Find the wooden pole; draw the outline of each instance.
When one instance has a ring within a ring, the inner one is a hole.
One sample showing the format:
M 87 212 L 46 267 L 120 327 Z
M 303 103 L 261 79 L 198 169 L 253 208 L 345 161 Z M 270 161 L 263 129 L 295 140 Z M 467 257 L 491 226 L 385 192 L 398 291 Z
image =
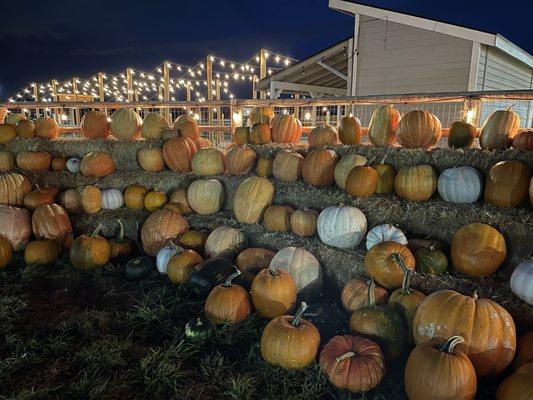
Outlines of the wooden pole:
M 260 80 L 266 78 L 267 74 L 266 55 L 267 52 L 266 49 L 261 49 L 260 52 L 260 71 L 259 78 Z M 265 99 L 266 97 L 266 92 L 264 91 L 260 91 L 260 99 Z
M 59 83 L 55 79 L 51 81 L 52 91 L 52 97 L 55 102 L 59 101 L 58 100 L 57 84 Z M 61 109 L 59 108 L 53 108 L 56 122 L 60 125 L 61 123 Z
M 35 82 L 33 87 L 34 97 L 34 101 L 37 102 L 39 101 L 39 92 L 38 83 Z M 36 118 L 39 118 L 39 114 L 40 112 L 39 108 L 35 108 Z
M 191 100 L 191 86 L 189 82 L 187 82 L 186 85 L 186 99 L 189 103 Z
M 133 71 L 131 68 L 127 68 L 126 71 L 127 94 L 127 98 L 128 102 L 132 102 L 133 100 Z
M 252 80 L 252 97 L 253 99 L 257 99 L 257 91 L 256 87 L 257 83 L 257 75 L 253 75 Z
M 220 100 L 221 98 L 221 84 L 220 79 L 217 78 L 215 81 L 215 98 L 216 100 Z M 217 114 L 217 122 L 221 121 L 220 120 L 221 110 L 219 107 Z
M 74 100 L 77 101 L 78 97 L 77 98 L 78 90 L 78 80 L 75 76 L 72 80 L 72 85 Z M 76 107 L 74 110 L 73 117 L 73 125 L 78 125 L 80 122 L 80 112 L 79 108 Z
M 170 99 L 170 64 L 168 61 L 164 61 L 163 64 L 163 100 L 165 101 L 169 101 Z M 167 120 L 167 122 L 170 118 L 170 109 L 166 108 L 164 110 L 164 115 Z
M 211 56 L 208 56 L 206 60 L 206 72 L 207 94 L 207 99 L 209 100 L 213 100 L 213 94 L 212 67 L 212 61 Z M 211 125 L 213 124 L 213 114 L 211 108 L 209 108 L 208 111 L 208 124 Z
M 98 85 L 99 101 L 103 102 L 104 100 L 105 102 L 104 85 L 104 75 L 102 72 L 98 72 Z

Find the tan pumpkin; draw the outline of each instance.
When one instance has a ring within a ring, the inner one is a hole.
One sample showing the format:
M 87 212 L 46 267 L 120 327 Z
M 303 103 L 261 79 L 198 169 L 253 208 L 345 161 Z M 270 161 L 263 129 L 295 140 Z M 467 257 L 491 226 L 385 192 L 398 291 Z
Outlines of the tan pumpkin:
M 271 131 L 270 126 L 266 123 L 256 123 L 251 126 L 250 132 L 250 143 L 257 145 L 268 144 L 271 140 Z
M 530 181 L 530 173 L 527 165 L 519 161 L 510 160 L 498 162 L 490 169 L 487 175 L 484 192 L 484 200 L 489 203 L 502 207 L 517 207 L 525 200 L 528 193 Z
M 373 167 L 378 173 L 378 182 L 375 194 L 386 194 L 394 192 L 394 185 L 396 177 L 396 171 L 392 165 L 388 164 L 384 164 L 384 159 L 382 163 L 374 165 Z
M 198 266 L 203 260 L 201 256 L 196 251 L 188 249 L 186 249 L 176 255 L 171 257 L 167 265 L 167 274 L 171 282 L 178 284 L 186 284 L 191 274 L 196 271 Z
M 243 321 L 249 317 L 251 313 L 251 300 L 247 291 L 241 286 L 232 283 L 232 280 L 242 273 L 238 269 L 236 272 L 230 275 L 223 284 L 216 286 L 210 293 L 205 302 L 204 311 L 207 318 L 211 320 L 216 324 L 234 324 Z
M 132 108 L 123 108 L 115 111 L 111 116 L 110 126 L 112 135 L 119 140 L 139 140 L 141 133 L 142 120 L 138 113 Z
M 334 174 L 335 181 L 337 186 L 342 189 L 345 189 L 346 179 L 351 170 L 360 165 L 364 166 L 368 162 L 367 158 L 359 155 L 353 154 L 347 154 L 341 157 L 341 158 L 335 167 Z
M 35 137 L 35 124 L 32 120 L 24 119 L 19 121 L 18 121 L 16 125 L 16 131 L 18 135 L 18 136 L 26 138 L 31 138 Z
M 189 230 L 189 227 L 186 219 L 181 214 L 167 209 L 168 210 L 163 209 L 152 213 L 145 221 L 141 229 L 141 239 L 142 247 L 149 256 L 155 257 L 161 248 L 165 246 L 169 240 L 177 237 L 181 234 Z
M 266 209 L 272 203 L 274 196 L 274 187 L 268 179 L 260 177 L 251 176 L 246 179 L 240 184 L 235 192 L 233 202 L 233 211 L 237 220 L 242 223 L 251 224 L 260 222 Z
M 65 248 L 69 248 L 72 243 L 73 237 L 73 230 L 66 210 L 57 204 L 46 204 L 40 206 L 33 212 L 32 219 L 32 230 L 36 239 L 49 239 L 56 240 L 59 244 Z
M 23 201 L 24 207 L 31 211 L 35 210 L 37 208 L 42 205 L 49 204 L 53 204 L 57 195 L 58 195 L 59 191 L 57 188 L 51 187 L 43 187 L 45 188 L 36 187 L 36 189 L 30 192 L 25 196 Z
M 113 159 L 108 153 L 101 151 L 93 151 L 84 156 L 81 162 L 80 166 L 80 170 L 82 174 L 86 176 L 97 177 L 103 177 L 112 174 L 115 170 L 116 167 Z
M 291 230 L 290 219 L 292 214 L 294 210 L 291 206 L 285 205 L 274 205 L 269 207 L 265 210 L 264 217 L 264 224 L 266 229 L 270 231 L 279 232 L 287 232 Z
M 405 246 L 393 241 L 384 241 L 373 246 L 366 254 L 364 258 L 364 267 L 367 272 L 377 283 L 386 288 L 391 289 L 395 289 L 401 287 L 404 275 L 400 264 L 403 263 L 406 268 L 413 271 L 415 268 L 415 258 L 409 249 Z
M 294 151 L 286 150 L 282 150 L 277 152 L 275 157 L 273 163 L 272 173 L 275 178 L 285 182 L 292 182 L 296 181 L 301 178 L 301 173 L 304 161 L 304 157 L 300 154 Z
M 226 165 L 228 174 L 237 175 L 241 175 L 248 174 L 252 169 L 254 165 L 256 158 L 256 154 L 252 149 L 247 146 L 242 146 L 236 145 L 227 151 L 226 156 Z
M 180 135 L 180 127 L 187 122 L 195 123 L 196 121 L 192 115 L 188 114 L 183 114 L 178 116 L 175 120 L 173 124 L 173 129 L 177 131 L 178 135 Z
M 4 173 L 0 175 L 0 204 L 9 205 L 21 206 L 23 203 L 24 196 L 31 191 L 31 184 L 25 176 L 17 173 Z
M 390 146 L 396 142 L 396 133 L 400 119 L 400 113 L 391 105 L 384 105 L 379 107 L 373 112 L 368 130 L 368 136 L 371 143 L 377 146 Z
M 330 186 L 334 181 L 334 170 L 338 160 L 338 157 L 333 150 L 319 149 L 310 152 L 305 159 L 302 168 L 302 177 L 305 182 L 313 186 L 324 187 Z
M 130 185 L 125 189 L 124 194 L 124 201 L 127 208 L 134 209 L 142 209 L 144 206 L 144 199 L 148 190 L 146 187 L 138 185 Z
M 290 274 L 284 270 L 269 267 L 262 270 L 254 277 L 250 291 L 253 304 L 258 313 L 264 317 L 271 319 L 290 313 L 293 309 L 295 305 L 297 295 L 296 286 Z
M 52 157 L 49 152 L 43 152 L 23 151 L 18 153 L 16 158 L 17 166 L 21 169 L 27 171 L 44 171 L 49 170 L 51 165 Z
M 355 278 L 347 282 L 344 286 L 341 293 L 341 301 L 344 308 L 347 312 L 352 312 L 367 306 L 367 301 L 369 286 L 365 281 Z M 375 303 L 379 305 L 382 304 L 386 304 L 389 297 L 387 290 L 379 286 L 375 285 L 374 290 L 374 295 Z
M 0 172 L 8 172 L 12 170 L 14 166 L 15 161 L 12 153 L 8 151 L 0 151 Z
M 246 241 L 244 235 L 240 230 L 226 226 L 220 226 L 211 232 L 208 237 L 205 244 L 205 253 L 207 257 L 214 257 L 219 254 L 225 252 L 229 252 L 231 253 L 239 250 L 245 245 Z
M 317 231 L 317 224 L 318 212 L 314 210 L 304 209 L 302 210 L 297 210 L 292 213 L 290 217 L 290 226 L 293 232 L 302 237 L 307 237 L 314 236 Z
M 269 249 L 253 247 L 252 248 L 248 248 L 240 252 L 236 259 L 236 265 L 239 270 L 243 272 L 249 272 L 256 273 L 263 269 L 268 267 L 273 257 L 277 253 Z
M 60 132 L 59 126 L 55 120 L 50 117 L 42 117 L 36 119 L 35 124 L 35 136 L 46 139 L 54 139 L 58 137 Z
M 101 138 L 103 139 L 108 138 L 111 133 L 109 120 L 107 116 L 104 112 L 96 110 L 90 110 L 84 114 L 80 126 L 81 132 L 83 136 L 89 139 L 97 139 Z
M 311 130 L 308 136 L 308 143 L 310 147 L 317 147 L 327 145 L 336 145 L 340 143 L 338 133 L 336 129 L 328 124 L 324 124 L 316 127 Z
M 170 196 L 169 203 L 176 204 L 178 207 L 181 213 L 185 214 L 192 213 L 193 211 L 188 202 L 187 197 L 187 188 L 176 188 Z
M 359 119 L 352 116 L 345 116 L 340 119 L 337 129 L 339 137 L 340 143 L 348 145 L 356 145 L 360 143 L 362 136 L 362 130 L 361 123 Z
M 506 110 L 499 110 L 494 112 L 489 115 L 482 126 L 479 139 L 480 148 L 489 150 L 509 148 L 514 137 L 518 132 L 520 125 L 520 116 L 510 109 Z
M 533 396 L 533 382 L 531 378 L 533 375 L 533 361 L 522 366 L 514 373 L 508 377 L 501 383 L 496 392 L 496 400 L 530 400 Z
M 15 128 L 16 127 L 12 125 L 7 123 L 2 123 L 4 124 L 0 124 L 0 144 L 6 144 L 16 137 L 17 137 L 17 132 Z
M 71 264 L 76 268 L 84 270 L 89 270 L 102 267 L 108 264 L 111 254 L 110 246 L 107 240 L 99 235 L 102 226 L 100 225 L 93 231 L 92 235 L 84 234 L 75 239 L 70 250 L 69 257 Z
M 164 143 L 162 150 L 162 155 L 165 163 L 172 171 L 179 172 L 190 172 L 192 169 L 192 161 L 193 157 L 197 151 L 196 145 L 191 139 L 182 137 L 170 139 Z
M 513 139 L 512 145 L 516 149 L 527 151 L 533 151 L 533 129 L 526 129 L 519 132 Z
M 197 180 L 191 183 L 187 191 L 187 199 L 188 203 L 193 210 L 199 214 L 203 214 L 204 215 L 217 213 L 223 207 L 225 196 L 224 188 L 218 179 L 203 179 L 201 180 Z
M 379 174 L 375 169 L 369 166 L 357 166 L 350 171 L 346 179 L 345 186 L 347 193 L 354 197 L 367 197 L 371 196 L 376 192 L 379 179 Z
M 273 158 L 263 156 L 259 156 L 257 160 L 257 164 L 256 166 L 255 173 L 259 176 L 264 177 L 268 177 L 272 176 L 273 170 Z
M 164 162 L 161 149 L 157 147 L 151 147 L 151 145 L 147 148 L 142 148 L 138 150 L 137 156 L 137 160 L 141 168 L 146 171 L 153 172 L 159 172 L 163 170 L 165 166 L 165 162 Z
M 429 165 L 424 164 L 412 167 L 405 167 L 400 169 L 397 174 L 394 183 L 394 188 L 397 195 L 402 198 L 416 202 L 429 200 L 433 195 L 437 187 L 437 182 L 438 176 L 434 169 Z
M 410 148 L 416 148 L 429 149 L 435 146 L 439 140 L 442 134 L 442 126 L 440 121 L 435 115 L 423 110 L 414 110 L 406 113 L 401 119 L 398 125 L 397 136 L 400 143 L 403 147 Z
M 24 254 L 24 260 L 27 265 L 49 265 L 56 262 L 58 258 L 61 253 L 61 248 L 55 240 L 45 239 L 35 240 L 28 243 L 25 249 Z
M 160 191 L 150 191 L 145 194 L 144 200 L 144 207 L 147 211 L 152 212 L 159 210 L 167 203 L 167 197 L 165 193 Z
M 13 254 L 12 246 L 9 240 L 3 237 L 0 237 L 0 269 L 4 267 L 10 263 L 12 259 L 12 252 Z
M 199 149 L 192 159 L 192 172 L 197 175 L 204 176 L 208 176 L 222 174 L 226 171 L 226 161 L 225 154 L 220 150 L 213 147 Z
M 159 113 L 152 112 L 146 115 L 142 123 L 141 130 L 141 137 L 149 140 L 154 139 L 160 140 L 162 136 L 162 131 L 170 129 L 170 125 L 164 116 Z
M 237 144 L 238 145 L 242 145 L 250 142 L 250 128 L 248 127 L 242 126 L 244 127 L 236 127 L 233 134 L 233 143 Z
M 32 232 L 31 225 L 31 215 L 29 211 L 25 209 L 13 207 L 5 205 L 0 205 L 0 237 L 4 237 L 10 242 L 14 251 L 18 251 L 24 248 L 28 242 Z
M 81 201 L 83 209 L 87 214 L 95 214 L 99 212 L 102 208 L 102 196 L 101 191 L 98 187 L 89 185 L 83 188 L 81 195 Z
M 56 156 L 52 158 L 51 165 L 51 169 L 54 171 L 62 171 L 66 170 L 67 160 L 67 158 L 60 156 Z
M 81 195 L 79 191 L 75 189 L 67 189 L 59 194 L 57 197 L 57 203 L 63 207 L 67 212 L 69 214 L 80 214 L 83 210 L 82 200 Z
M 298 118 L 292 115 L 286 114 L 277 114 L 271 121 L 271 127 L 272 141 L 278 143 L 299 143 L 302 133 L 302 127 L 301 123 Z

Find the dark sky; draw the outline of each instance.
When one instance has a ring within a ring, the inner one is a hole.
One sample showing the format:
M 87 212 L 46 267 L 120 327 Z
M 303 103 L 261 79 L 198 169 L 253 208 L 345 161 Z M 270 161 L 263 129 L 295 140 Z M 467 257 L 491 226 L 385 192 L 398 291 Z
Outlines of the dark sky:
M 165 59 L 193 66 L 209 53 L 243 62 L 263 47 L 300 59 L 347 37 L 352 31 L 352 17 L 328 9 L 326 0 L 272 0 L 268 1 L 238 0 L 157 0 L 140 2 L 116 0 L 47 0 L 2 0 L 0 7 L 1 22 L 0 27 L 0 99 L 4 99 L 32 81 L 44 82 L 54 78 L 61 80 L 74 76 L 87 77 L 98 71 L 117 72 L 130 65 L 144 70 L 151 69 Z M 402 0 L 372 0 L 365 3 L 500 33 L 529 52 L 533 52 L 533 35 L 531 25 L 533 2 L 524 0 L 501 2 L 494 6 L 487 0 L 456 1 Z

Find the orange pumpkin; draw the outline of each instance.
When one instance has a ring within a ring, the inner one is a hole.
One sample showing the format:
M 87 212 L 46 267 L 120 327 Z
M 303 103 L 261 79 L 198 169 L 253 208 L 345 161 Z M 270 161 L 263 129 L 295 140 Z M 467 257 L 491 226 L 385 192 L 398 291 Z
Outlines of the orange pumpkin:
M 25 176 L 17 173 L 4 173 L 0 175 L 0 204 L 7 205 L 12 205 L 19 206 L 23 204 L 24 195 L 31 191 L 31 184 Z
M 18 153 L 16 158 L 17 166 L 21 169 L 27 171 L 42 171 L 49 170 L 51 165 L 52 157 L 48 152 L 43 152 L 23 151 Z
M 182 123 L 179 123 L 177 127 L 178 133 L 181 137 L 185 138 L 189 138 L 195 142 L 200 139 L 200 133 L 198 125 L 195 119 L 187 120 Z M 176 127 L 176 123 L 174 126 Z
M 14 167 L 14 165 L 15 161 L 12 153 L 8 151 L 0 151 L 0 172 L 6 172 L 11 171 Z
M 309 237 L 315 235 L 317 230 L 317 226 L 318 212 L 314 210 L 304 209 L 302 210 L 297 210 L 292 213 L 290 219 L 290 226 L 293 232 L 302 237 Z
M 251 296 L 253 304 L 258 313 L 264 317 L 270 319 L 287 314 L 294 308 L 297 293 L 294 281 L 290 274 L 284 270 L 270 267 L 261 270 L 255 277 L 252 283 L 251 290 Z
M 533 330 L 525 333 L 519 338 L 517 346 L 516 357 L 513 363 L 513 367 L 515 370 L 527 363 L 533 362 Z
M 84 156 L 81 162 L 80 169 L 81 173 L 86 176 L 97 177 L 103 177 L 112 174 L 115 170 L 116 167 L 113 159 L 108 153 L 101 151 L 93 151 Z
M 67 189 L 59 194 L 57 198 L 57 203 L 63 207 L 67 212 L 69 214 L 80 214 L 83 210 L 82 200 L 81 195 L 79 191 L 75 189 Z
M 6 123 L 2 123 L 1 125 L 0 123 L 0 144 L 6 144 L 16 137 L 17 137 L 17 132 L 14 126 L 10 124 Z
M 165 163 L 172 171 L 179 172 L 190 172 L 192 168 L 191 162 L 197 150 L 195 143 L 190 138 L 182 137 L 170 139 L 164 143 L 162 150 L 162 155 Z
M 268 207 L 265 211 L 264 216 L 264 224 L 266 229 L 270 231 L 279 232 L 286 232 L 290 231 L 291 227 L 290 222 L 291 216 L 294 210 L 291 206 L 285 205 L 273 205 Z
M 153 148 L 152 149 L 151 145 L 147 148 L 142 148 L 138 151 L 137 156 L 137 160 L 141 168 L 146 171 L 153 172 L 159 172 L 163 170 L 165 166 L 165 162 L 164 162 L 161 149 L 157 147 Z
M 238 269 L 242 272 L 251 272 L 255 273 L 269 266 L 272 259 L 275 256 L 276 252 L 268 249 L 252 247 L 244 250 L 240 252 L 236 259 L 236 265 Z
M 227 278 L 224 284 L 216 286 L 210 293 L 205 302 L 204 311 L 207 318 L 211 320 L 216 324 L 228 323 L 233 324 L 243 321 L 249 317 L 251 313 L 251 304 L 250 297 L 247 291 L 239 285 L 231 283 L 231 281 L 242 273 L 237 270 Z
M 513 139 L 512 143 L 514 148 L 525 151 L 533 151 L 533 129 L 526 129 L 519 132 Z
M 2 268 L 9 264 L 12 258 L 12 247 L 11 242 L 7 239 L 3 237 L 0 237 L 0 268 Z
M 158 210 L 160 210 L 167 201 L 167 197 L 165 193 L 160 191 L 151 191 L 145 194 L 144 201 L 144 207 L 147 211 L 152 212 Z
M 376 192 L 379 179 L 379 174 L 375 169 L 369 166 L 357 166 L 351 170 L 346 178 L 345 187 L 347 193 L 354 197 L 365 197 L 372 196 Z
M 250 128 L 246 127 L 236 127 L 233 134 L 233 142 L 239 145 L 242 145 L 250 142 Z
M 419 166 L 401 168 L 398 172 L 395 179 L 394 186 L 397 195 L 402 198 L 416 202 L 429 200 L 433 195 L 437 187 L 437 182 L 438 176 L 434 169 L 428 165 L 417 165 Z
M 138 185 L 130 185 L 125 189 L 124 194 L 124 201 L 127 208 L 134 209 L 142 209 L 144 206 L 144 199 L 148 190 L 146 187 Z
M 365 269 L 370 276 L 379 284 L 385 288 L 392 289 L 401 287 L 404 275 L 399 263 L 403 263 L 408 270 L 415 270 L 415 258 L 409 249 L 405 246 L 393 241 L 384 241 L 373 246 L 365 255 L 364 262 Z
M 277 114 L 271 121 L 271 125 L 272 141 L 279 143 L 295 143 L 299 142 L 301 137 L 302 131 L 302 127 L 301 123 L 298 118 L 292 115 L 286 114 Z
M 522 162 L 509 160 L 499 162 L 490 169 L 487 176 L 484 193 L 484 200 L 489 203 L 502 207 L 517 207 L 524 201 L 528 193 L 530 180 L 530 175 L 529 170 L 526 164 Z
M 296 181 L 301 178 L 301 173 L 304 161 L 304 157 L 300 154 L 296 152 L 288 150 L 280 150 L 276 155 L 274 159 L 273 164 L 272 173 L 275 178 L 285 182 L 292 182 Z
M 400 143 L 403 147 L 410 148 L 416 148 L 429 149 L 436 145 L 442 134 L 442 126 L 438 118 L 434 115 L 426 111 L 420 110 L 414 110 L 406 113 L 401 119 L 398 125 L 397 136 Z
M 89 139 L 107 138 L 111 134 L 110 128 L 110 124 L 107 116 L 104 112 L 96 110 L 90 110 L 84 114 L 80 126 L 81 132 L 83 136 Z
M 379 107 L 373 112 L 368 130 L 368 136 L 371 143 L 376 146 L 390 146 L 396 142 L 396 133 L 400 119 L 400 113 L 391 105 L 384 105 Z
M 520 125 L 520 116 L 514 112 L 510 108 L 506 110 L 499 110 L 494 112 L 489 115 L 482 126 L 479 139 L 480 147 L 483 149 L 493 150 L 494 149 L 505 149 L 509 147 L 513 138 L 518 132 Z
M 200 149 L 194 156 L 192 160 L 192 171 L 196 174 L 202 176 L 206 176 L 222 174 L 226 171 L 226 161 L 225 154 L 220 150 L 213 147 L 209 147 Z
M 377 187 L 375 193 L 378 194 L 385 194 L 392 193 L 394 189 L 394 184 L 396 176 L 396 171 L 393 166 L 388 164 L 383 164 L 384 160 L 382 163 L 378 164 L 373 167 L 378 173 L 378 182 Z
M 26 138 L 31 138 L 35 137 L 35 123 L 31 120 L 25 119 L 21 119 L 23 120 L 18 121 L 15 128 L 18 135 L 18 136 Z
M 72 242 L 73 233 L 71 224 L 66 210 L 57 204 L 46 204 L 41 206 L 40 206 L 33 212 L 32 219 L 32 231 L 37 239 L 50 239 L 55 240 L 65 248 L 69 248 Z
M 135 243 L 132 239 L 124 237 L 124 225 L 122 220 L 118 219 L 117 222 L 119 229 L 118 233 L 115 239 L 109 240 L 110 250 L 110 258 L 116 258 L 121 257 L 130 256 L 134 253 L 135 249 Z
M 203 252 L 208 235 L 209 237 L 209 232 L 203 231 L 189 230 L 191 231 L 186 232 L 180 236 L 178 244 L 185 248 L 194 250 L 199 253 L 203 253 Z
M 272 176 L 273 168 L 273 159 L 269 157 L 261 156 L 259 156 L 256 167 L 255 172 L 258 176 L 263 177 L 268 177 Z
M 102 227 L 100 224 L 93 232 L 91 235 L 83 234 L 75 239 L 70 250 L 70 263 L 76 268 L 84 270 L 88 270 L 102 267 L 108 264 L 111 256 L 111 249 L 108 241 L 104 238 L 98 235 Z
M 496 392 L 496 400 L 530 400 L 533 396 L 533 382 L 531 378 L 533 375 L 533 361 L 522 366 L 513 374 L 504 380 Z
M 67 159 L 64 157 L 59 156 L 55 156 L 54 158 L 53 156 L 51 163 L 51 167 L 53 171 L 63 171 L 66 169 Z
M 334 181 L 334 170 L 338 160 L 338 157 L 333 150 L 319 149 L 310 152 L 305 159 L 302 168 L 302 175 L 305 182 L 313 186 L 324 187 L 330 186 Z
M 369 288 L 368 284 L 360 279 L 354 278 L 349 281 L 345 284 L 341 293 L 341 301 L 345 310 L 348 312 L 352 312 L 364 307 L 367 305 L 367 296 Z M 374 298 L 376 304 L 386 304 L 389 296 L 387 291 L 383 288 L 376 285 L 374 288 Z
M 60 132 L 59 126 L 55 120 L 48 116 L 36 119 L 35 124 L 35 135 L 38 137 L 48 139 L 54 139 L 58 137 Z
M 327 145 L 335 145 L 339 144 L 339 136 L 337 130 L 333 127 L 329 125 L 325 124 L 324 125 L 320 125 L 311 130 L 308 136 L 308 143 L 310 147 L 315 147 Z
M 40 240 L 35 240 L 28 243 L 25 249 L 24 254 L 24 260 L 27 265 L 49 265 L 57 261 L 62 249 L 55 240 L 45 239 Z
M 250 142 L 253 144 L 260 145 L 268 143 L 271 141 L 271 131 L 270 126 L 266 123 L 258 123 L 253 124 L 250 130 Z
M 359 119 L 352 116 L 346 116 L 340 119 L 337 130 L 338 132 L 340 142 L 347 145 L 357 145 L 361 141 L 362 135 L 362 130 L 361 123 Z
M 42 205 L 47 204 L 51 204 L 55 202 L 55 199 L 59 192 L 57 188 L 50 187 L 46 187 L 42 188 L 38 187 L 33 191 L 29 192 L 24 198 L 24 207 L 32 211 Z
M 145 221 L 141 229 L 141 240 L 142 246 L 146 253 L 152 257 L 156 256 L 160 249 L 167 244 L 169 240 L 177 237 L 181 234 L 189 230 L 189 227 L 186 219 L 180 214 L 171 210 L 163 209 L 152 213 Z
M 14 251 L 18 251 L 24 248 L 28 242 L 30 236 L 32 232 L 31 227 L 31 215 L 28 210 L 4 205 L 0 205 L 0 237 L 6 238 L 11 244 Z
M 253 167 L 256 159 L 256 153 L 252 149 L 247 146 L 242 146 L 236 145 L 231 148 L 226 154 L 226 158 L 227 174 L 237 175 L 235 174 L 241 175 L 248 174 Z
M 167 265 L 167 274 L 172 283 L 183 284 L 187 283 L 191 274 L 196 271 L 198 266 L 203 260 L 201 256 L 195 251 L 190 249 L 186 249 L 176 255 L 171 257 Z
M 91 214 L 96 214 L 101 210 L 102 206 L 102 195 L 101 191 L 98 187 L 92 186 L 87 186 L 82 189 L 81 195 L 81 201 L 83 209 L 86 213 Z

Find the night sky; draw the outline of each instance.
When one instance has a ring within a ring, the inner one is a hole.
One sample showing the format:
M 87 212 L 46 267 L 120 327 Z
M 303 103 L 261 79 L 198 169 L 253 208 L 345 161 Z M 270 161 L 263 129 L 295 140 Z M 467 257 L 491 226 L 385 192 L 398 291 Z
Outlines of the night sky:
M 218 0 L 157 0 L 140 2 L 105 0 L 78 1 L 74 0 L 3 0 L 0 7 L 1 22 L 0 27 L 0 99 L 5 99 L 32 81 L 44 82 L 54 79 L 63 80 L 74 76 L 87 77 L 98 71 L 119 72 L 129 65 L 144 70 L 152 69 L 166 59 L 186 65 L 194 65 L 210 53 L 244 62 L 262 47 L 299 59 L 303 58 L 349 36 L 352 32 L 353 18 L 329 9 L 326 0 L 272 0 L 268 1 Z M 533 10 L 532 1 L 515 1 L 501 2 L 496 6 L 485 0 L 458 1 L 454 0 L 440 1 L 374 0 L 363 3 L 500 33 L 529 52 L 533 52 L 533 34 L 531 28 Z

